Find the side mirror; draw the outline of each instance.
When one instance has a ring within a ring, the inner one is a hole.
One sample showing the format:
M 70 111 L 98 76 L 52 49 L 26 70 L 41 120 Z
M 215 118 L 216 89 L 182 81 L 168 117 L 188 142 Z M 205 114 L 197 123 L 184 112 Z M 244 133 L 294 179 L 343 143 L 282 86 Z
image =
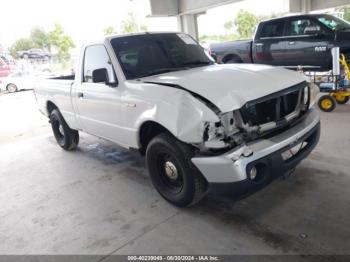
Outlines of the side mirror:
M 97 69 L 93 70 L 92 75 L 92 82 L 95 83 L 104 83 L 112 87 L 115 87 L 119 84 L 116 82 L 110 82 L 109 77 L 108 70 L 105 68 L 99 68 L 101 69 Z
M 108 72 L 106 68 L 99 68 L 101 69 L 97 69 L 93 70 L 92 75 L 92 79 L 93 83 L 108 83 L 109 81 Z

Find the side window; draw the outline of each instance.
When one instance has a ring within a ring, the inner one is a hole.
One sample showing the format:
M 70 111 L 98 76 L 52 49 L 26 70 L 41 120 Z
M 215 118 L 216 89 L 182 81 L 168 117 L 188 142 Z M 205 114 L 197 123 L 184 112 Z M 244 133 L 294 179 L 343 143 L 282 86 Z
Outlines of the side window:
M 110 83 L 111 82 L 115 82 L 117 80 L 116 79 L 113 67 L 109 56 L 104 46 L 102 45 L 91 45 L 93 46 L 88 46 L 85 50 L 84 62 L 83 73 L 83 82 L 87 82 L 92 83 L 92 74 L 94 70 L 103 68 L 107 69 Z
M 290 36 L 313 35 L 316 31 L 321 31 L 321 30 L 320 26 L 311 20 L 309 19 L 298 19 L 296 20 L 292 20 L 288 23 L 288 27 L 287 34 Z
M 282 21 L 272 21 L 274 22 L 269 22 L 262 25 L 262 29 L 260 34 L 260 38 L 279 37 L 280 37 L 283 35 L 284 27 L 284 22 Z

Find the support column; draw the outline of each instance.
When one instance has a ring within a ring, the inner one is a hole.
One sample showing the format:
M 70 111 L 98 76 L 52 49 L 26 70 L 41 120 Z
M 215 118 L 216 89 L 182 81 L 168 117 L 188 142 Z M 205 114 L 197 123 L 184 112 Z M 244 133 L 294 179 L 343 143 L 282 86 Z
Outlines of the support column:
M 198 32 L 197 15 L 195 14 L 184 14 L 178 16 L 178 27 L 179 31 L 184 32 L 191 35 L 193 37 L 198 40 Z
M 301 3 L 301 9 L 302 13 L 310 13 L 311 9 L 311 0 L 302 0 Z
M 312 5 L 312 0 L 287 0 L 285 1 L 289 2 L 289 12 L 296 13 L 308 13 L 311 11 Z

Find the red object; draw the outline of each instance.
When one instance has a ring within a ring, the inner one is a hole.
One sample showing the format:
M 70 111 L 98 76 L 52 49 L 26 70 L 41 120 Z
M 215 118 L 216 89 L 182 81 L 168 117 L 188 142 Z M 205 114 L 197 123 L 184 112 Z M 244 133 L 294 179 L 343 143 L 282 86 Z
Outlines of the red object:
M 7 77 L 12 71 L 10 67 L 7 63 L 2 60 L 0 60 L 0 77 Z
M 209 47 L 208 49 L 208 53 L 211 57 L 212 53 L 212 51 Z

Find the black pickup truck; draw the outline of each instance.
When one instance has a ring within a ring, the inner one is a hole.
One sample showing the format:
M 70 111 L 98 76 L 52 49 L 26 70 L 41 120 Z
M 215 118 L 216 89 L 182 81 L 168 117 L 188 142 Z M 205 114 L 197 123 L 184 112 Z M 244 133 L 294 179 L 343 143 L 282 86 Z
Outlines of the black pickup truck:
M 211 44 L 210 48 L 212 55 L 218 63 L 255 63 L 289 67 L 305 66 L 314 69 L 330 70 L 332 66 L 331 48 L 336 47 L 340 47 L 340 52 L 345 54 L 348 59 L 350 58 L 350 24 L 344 20 L 327 14 L 309 14 L 305 15 L 292 16 L 274 19 L 261 22 L 258 26 L 253 40 L 246 40 Z

